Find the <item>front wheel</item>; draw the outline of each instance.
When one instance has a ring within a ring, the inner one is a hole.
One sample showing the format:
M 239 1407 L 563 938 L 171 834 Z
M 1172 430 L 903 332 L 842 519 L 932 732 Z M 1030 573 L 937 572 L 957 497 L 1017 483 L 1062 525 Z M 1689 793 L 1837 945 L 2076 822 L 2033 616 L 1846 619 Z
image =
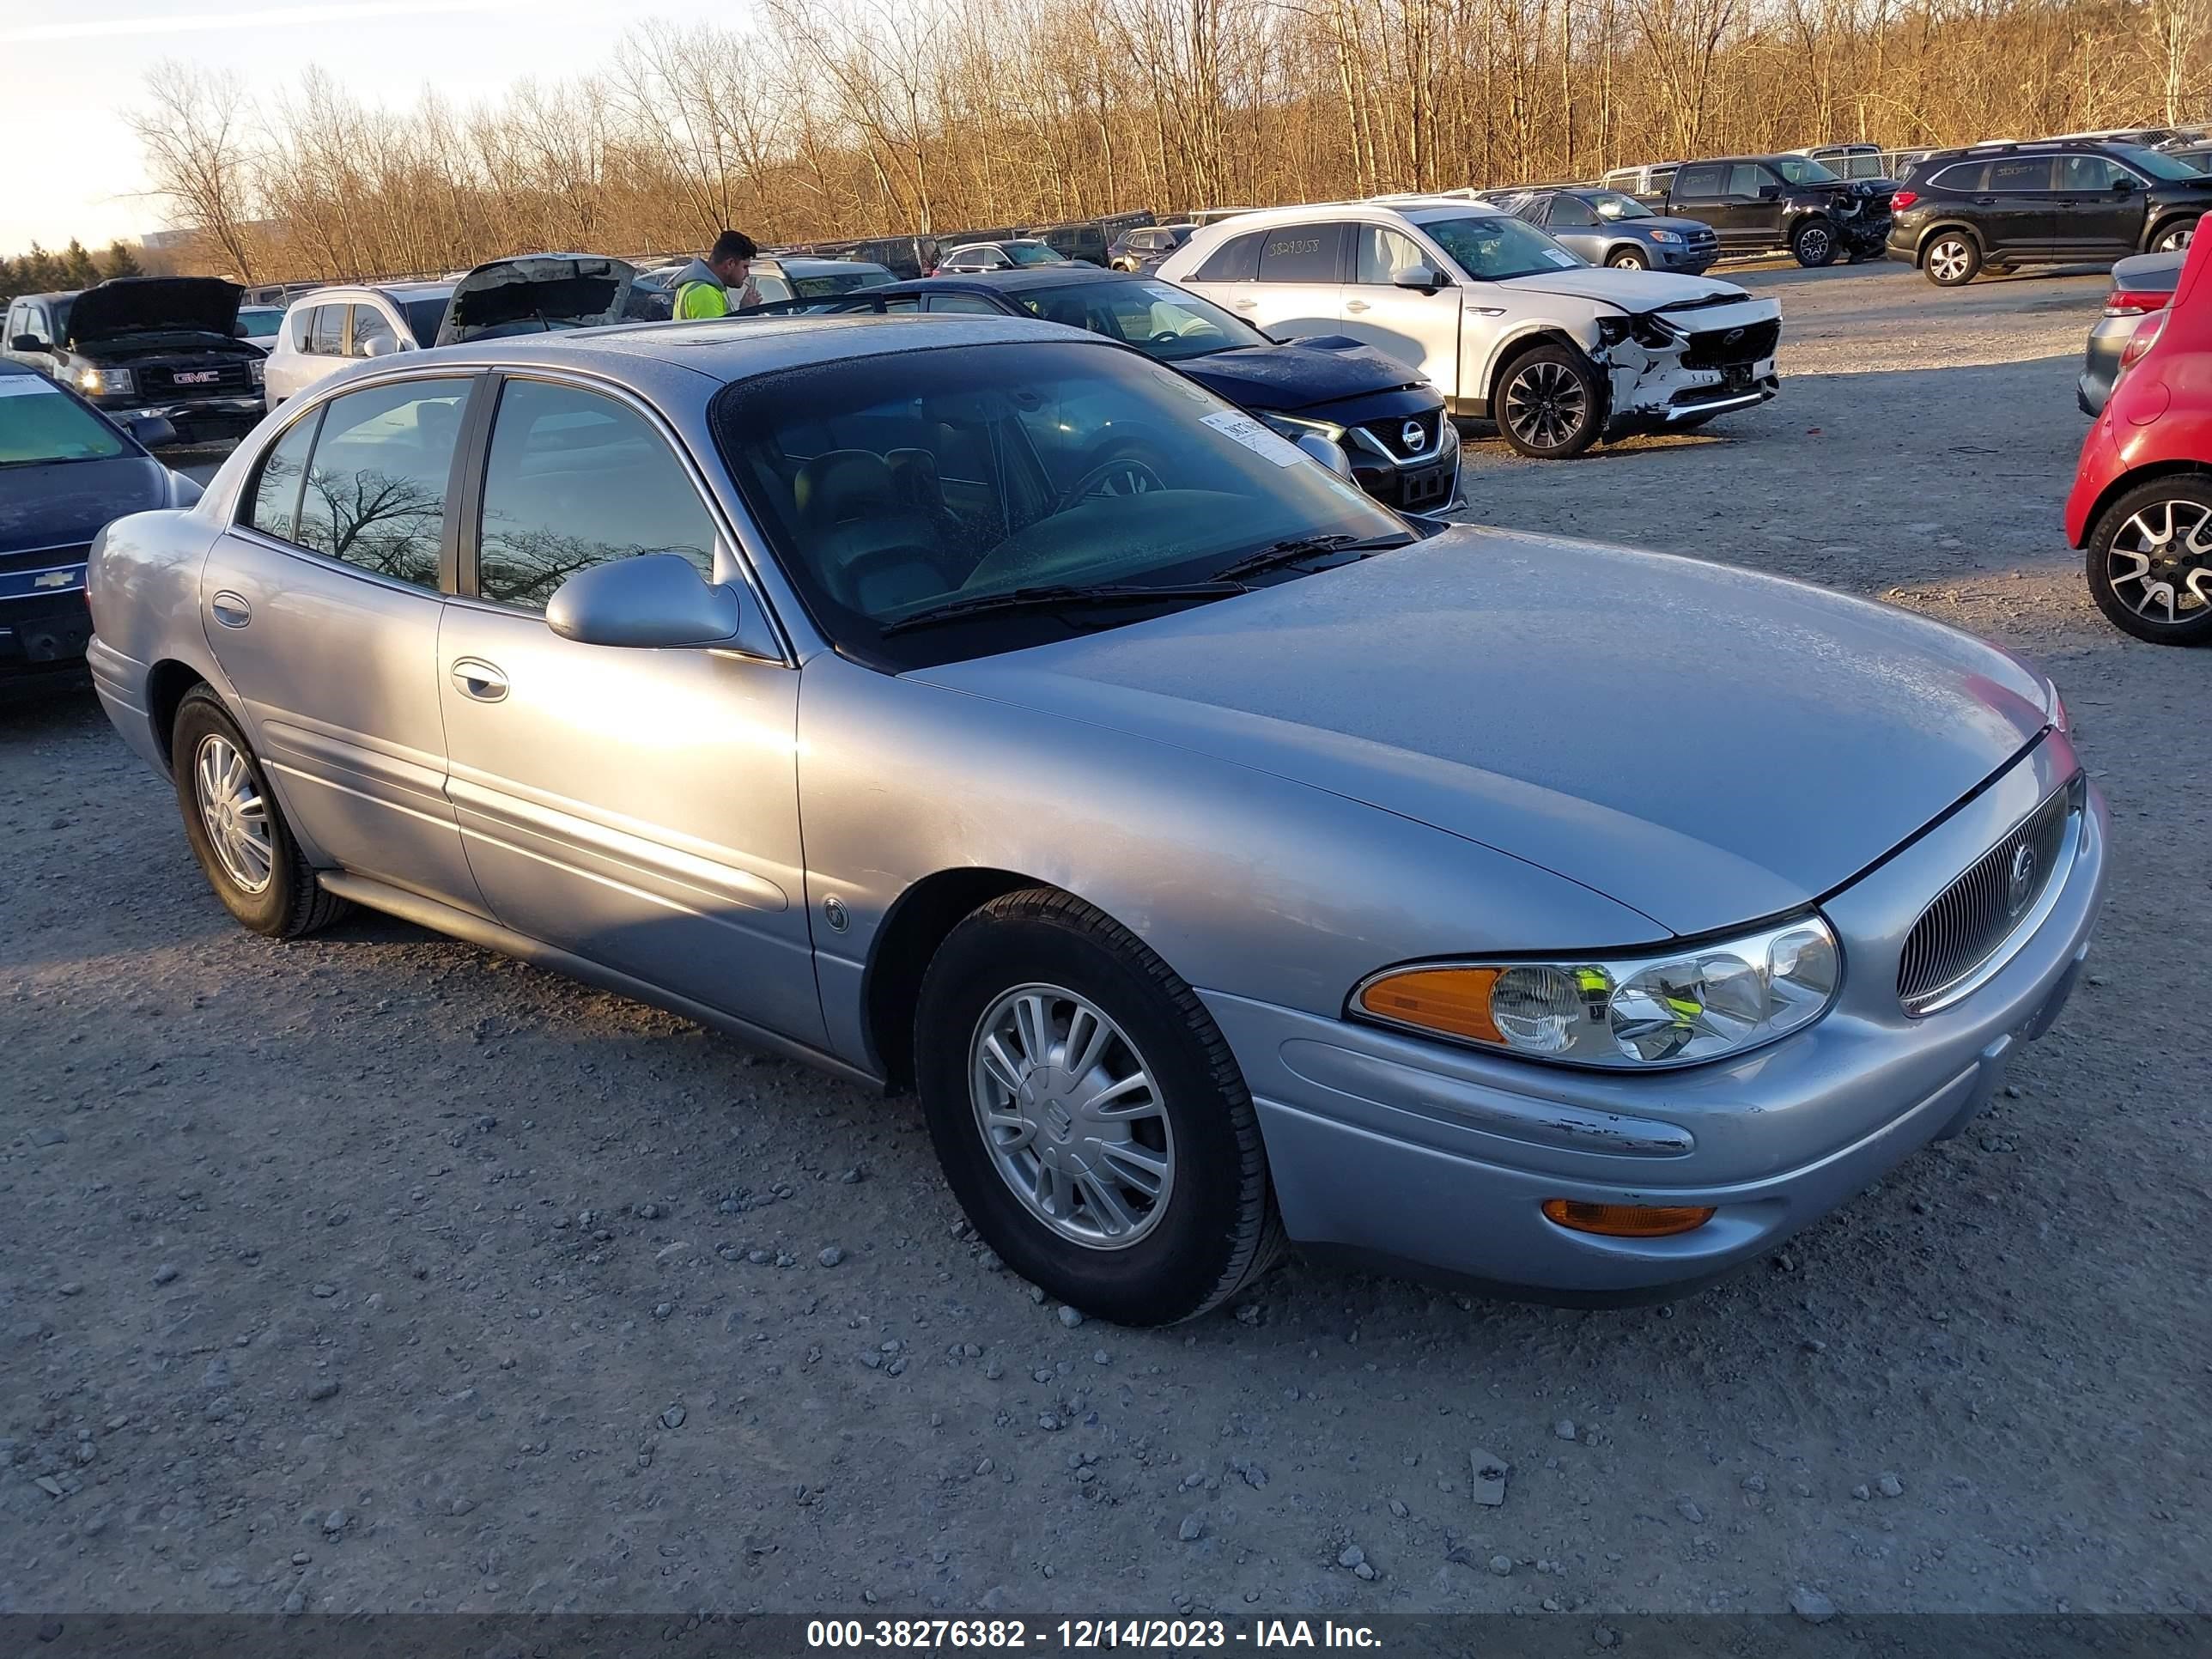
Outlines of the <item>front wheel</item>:
M 294 838 L 248 742 L 214 692 L 201 685 L 186 693 L 179 705 L 172 735 L 172 771 L 189 843 L 211 887 L 235 919 L 252 931 L 274 938 L 296 938 L 322 928 L 345 913 L 348 903 L 322 889 Z
M 1267 1266 L 1281 1243 L 1255 1112 L 1233 1054 L 1196 994 L 1134 935 L 1093 908 L 1055 889 L 1031 889 L 994 900 L 962 921 L 932 959 L 921 994 L 915 1032 L 916 1079 L 930 1133 L 949 1183 L 976 1231 L 1010 1266 L 1061 1302 L 1119 1323 L 1151 1326 L 1190 1318 L 1219 1304 Z
M 1970 283 L 1981 268 L 1982 258 L 1978 245 L 1962 233 L 1943 233 L 1928 247 L 1923 263 L 1926 274 L 1930 281 L 1939 286 L 1959 286 Z
M 1797 263 L 1805 268 L 1823 268 L 1833 262 L 1839 246 L 1834 228 L 1825 219 L 1814 218 L 1801 226 L 1791 239 L 1791 252 Z
M 1501 435 L 1520 453 L 1536 459 L 1567 459 L 1584 452 L 1599 434 L 1604 399 L 1603 388 L 1594 367 L 1580 353 L 1563 346 L 1546 344 L 1516 357 L 1501 377 L 1495 415 Z
M 2109 621 L 2136 638 L 2160 644 L 2184 645 L 2212 641 L 2212 481 L 2197 474 L 2154 479 L 2124 494 L 2100 517 L 2088 537 L 2086 574 L 2092 596 Z
M 2197 222 L 2191 221 L 2161 228 L 2154 242 L 2154 250 L 2159 252 L 2177 252 L 2187 249 L 2192 240 Z
M 1649 269 L 1649 261 L 1639 250 L 1625 248 L 1617 250 L 1608 256 L 1606 262 L 1609 268 L 1640 270 Z

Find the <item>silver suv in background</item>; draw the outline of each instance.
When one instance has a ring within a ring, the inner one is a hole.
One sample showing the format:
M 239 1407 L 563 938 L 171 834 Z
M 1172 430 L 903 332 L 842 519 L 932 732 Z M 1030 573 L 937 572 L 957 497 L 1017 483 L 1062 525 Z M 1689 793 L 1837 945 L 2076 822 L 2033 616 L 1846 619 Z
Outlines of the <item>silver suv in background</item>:
M 1538 228 L 1493 207 L 1460 198 L 1310 205 L 1265 210 L 1202 229 L 1162 265 L 1158 275 L 1209 297 L 1274 337 L 1347 336 L 1412 364 L 1444 396 L 1453 414 L 1493 420 L 1513 448 L 1540 459 L 1572 457 L 1598 441 L 1656 430 L 1687 428 L 1773 397 L 1781 313 L 1774 302 L 1704 277 L 1592 267 Z
M 267 406 L 272 410 L 322 381 L 353 361 L 433 345 L 454 286 L 451 282 L 380 284 L 321 288 L 293 302 L 270 347 L 264 371 Z

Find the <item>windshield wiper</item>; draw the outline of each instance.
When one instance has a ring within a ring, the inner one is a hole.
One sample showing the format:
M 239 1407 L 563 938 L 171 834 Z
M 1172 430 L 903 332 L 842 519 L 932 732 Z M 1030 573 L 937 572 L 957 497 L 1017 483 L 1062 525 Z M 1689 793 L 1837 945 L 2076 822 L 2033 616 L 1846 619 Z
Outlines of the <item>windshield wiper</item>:
M 1136 584 L 1057 585 L 1032 586 L 940 604 L 889 623 L 878 631 L 884 635 L 994 613 L 1095 605 L 1101 607 L 1229 598 L 1249 591 L 1241 583 L 1218 577 L 1206 581 L 1151 586 Z
M 1314 557 L 1340 552 L 1356 551 L 1364 555 L 1403 547 L 1415 539 L 1412 535 L 1370 538 L 1340 533 L 1287 539 L 1273 543 L 1237 560 L 1212 574 L 1216 581 L 1232 580 Z

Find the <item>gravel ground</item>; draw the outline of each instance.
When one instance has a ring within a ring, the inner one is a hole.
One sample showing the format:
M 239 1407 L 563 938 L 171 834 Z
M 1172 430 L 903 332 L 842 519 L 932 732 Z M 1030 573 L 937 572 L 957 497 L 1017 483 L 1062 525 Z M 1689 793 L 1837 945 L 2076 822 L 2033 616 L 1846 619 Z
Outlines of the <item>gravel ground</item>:
M 1743 1275 L 1669 1307 L 1582 1313 L 1504 1304 L 1292 1262 L 1232 1312 L 1158 1334 L 1071 1322 L 967 1238 L 909 1101 L 879 1102 L 640 1006 L 374 917 L 285 946 L 231 926 L 191 866 L 167 788 L 127 755 L 87 697 L 0 714 L 0 1611 L 745 1608 L 839 1611 L 1728 1610 L 2179 1610 L 2208 1598 L 2207 1052 L 2188 1018 L 2212 1004 L 2202 738 L 2212 657 L 2129 642 L 2093 612 L 2057 518 L 2081 428 L 2070 381 L 2101 278 L 2036 276 L 1946 291 L 1878 267 L 1748 274 L 1786 306 L 1784 397 L 1704 434 L 1545 467 L 1470 444 L 1470 517 L 1705 554 L 1889 599 L 2017 645 L 2058 676 L 2118 817 L 2118 876 L 2093 976 L 1989 1115 Z M 1510 1466 L 1503 1506 L 1474 1502 L 1473 1464 Z

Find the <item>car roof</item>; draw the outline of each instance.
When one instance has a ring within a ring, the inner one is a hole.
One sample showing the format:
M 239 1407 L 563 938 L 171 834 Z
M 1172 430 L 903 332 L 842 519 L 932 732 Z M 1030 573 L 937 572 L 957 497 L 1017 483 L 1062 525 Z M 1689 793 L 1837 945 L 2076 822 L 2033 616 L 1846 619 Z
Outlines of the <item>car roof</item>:
M 16 300 L 36 301 L 47 301 L 74 298 L 86 291 L 80 289 L 19 295 L 12 297 Z
M 753 263 L 769 264 L 781 270 L 798 275 L 831 274 L 856 268 L 866 270 L 888 269 L 878 262 L 803 255 L 764 256 Z
M 1106 283 L 1127 283 L 1161 279 L 1110 270 L 1075 261 L 1002 270 L 948 274 L 945 277 L 910 279 L 894 286 L 899 289 L 926 292 L 933 283 L 948 288 L 955 285 L 1008 292 L 1060 286 Z

